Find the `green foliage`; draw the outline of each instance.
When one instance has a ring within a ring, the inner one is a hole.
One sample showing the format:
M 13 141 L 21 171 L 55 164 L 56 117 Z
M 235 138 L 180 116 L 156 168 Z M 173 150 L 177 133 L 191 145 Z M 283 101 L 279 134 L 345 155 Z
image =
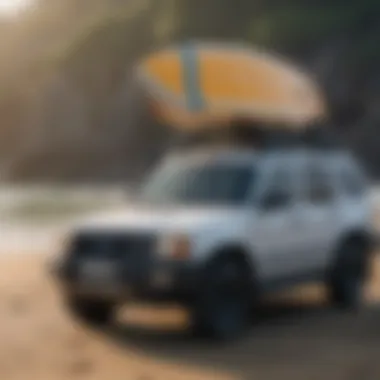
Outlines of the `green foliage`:
M 143 21 L 149 11 L 149 2 L 143 0 L 138 7 L 127 7 L 123 10 L 119 9 L 117 13 L 108 14 L 88 25 L 84 28 L 79 36 L 73 41 L 69 41 L 67 49 L 61 53 L 60 66 L 65 70 L 75 77 L 75 81 L 80 83 L 86 86 L 90 86 L 97 81 L 97 75 L 101 80 L 102 68 L 107 68 L 108 73 L 114 72 L 121 73 L 117 70 L 122 67 L 125 69 L 127 63 L 132 60 L 138 51 L 140 46 L 149 43 L 150 31 L 143 23 Z M 110 85 L 112 86 L 112 77 L 108 77 L 111 81 Z
M 350 30 L 355 21 L 355 11 L 350 9 L 346 6 L 308 7 L 291 7 L 287 6 L 265 12 L 260 18 L 254 21 L 249 30 L 251 38 L 255 41 L 265 45 L 275 46 L 285 46 L 291 48 L 303 48 L 306 46 L 315 45 L 324 40 L 335 35 L 344 33 Z
M 366 105 L 373 104 L 379 96 L 380 39 L 380 0 L 127 0 L 41 0 L 41 12 L 35 12 L 25 24 L 18 26 L 0 25 L 3 36 L 13 36 L 8 44 L 3 40 L 4 55 L 0 58 L 0 109 L 2 113 L 3 130 L 18 131 L 15 127 L 20 122 L 18 116 L 29 107 L 29 98 L 50 83 L 48 79 L 57 74 L 74 85 L 84 97 L 88 106 L 91 128 L 110 119 L 110 105 L 124 84 L 127 72 L 138 59 L 152 49 L 169 43 L 192 39 L 241 40 L 278 51 L 312 67 L 323 83 L 331 103 L 337 124 L 344 124 L 355 125 L 363 119 L 368 125 L 374 118 Z M 146 133 L 136 145 L 136 151 L 140 151 L 141 145 L 151 150 Z M 372 129 L 368 129 L 368 140 L 380 141 Z M 111 118 L 118 119 L 124 128 L 125 116 L 121 114 Z M 120 141 L 110 141 L 111 151 Z M 25 88 L 33 90 L 26 96 Z M 359 115 L 353 120 L 352 113 Z M 93 156 L 100 156 L 97 150 Z M 9 104 L 18 103 L 10 108 Z M 152 145 L 157 142 L 152 138 Z
M 335 40 L 345 38 L 354 40 L 354 45 L 347 54 L 347 58 L 354 66 L 365 67 L 367 63 L 378 56 L 379 33 L 372 30 L 372 24 L 378 25 L 380 10 L 380 3 L 376 0 L 337 0 L 333 1 L 321 0 L 317 1 L 293 0 L 284 1 L 274 0 L 207 0 L 135 0 L 129 2 L 127 6 L 110 8 L 93 21 L 82 27 L 81 32 L 75 39 L 67 41 L 67 48 L 60 51 L 57 61 L 80 83 L 91 92 L 106 90 L 104 82 L 96 91 L 96 82 L 102 82 L 102 67 L 115 74 L 107 76 L 103 72 L 103 77 L 111 87 L 117 83 L 122 71 L 142 54 L 157 46 L 174 41 L 193 39 L 227 39 L 244 40 L 285 52 L 303 55 Z

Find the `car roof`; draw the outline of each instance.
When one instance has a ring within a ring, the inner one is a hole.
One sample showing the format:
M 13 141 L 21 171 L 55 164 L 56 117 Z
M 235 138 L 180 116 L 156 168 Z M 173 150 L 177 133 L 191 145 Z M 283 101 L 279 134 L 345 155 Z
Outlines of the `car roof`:
M 249 148 L 222 146 L 214 147 L 201 147 L 176 151 L 169 154 L 169 158 L 180 159 L 185 161 L 190 160 L 201 160 L 217 162 L 221 162 L 225 161 L 230 163 L 233 162 L 240 163 L 257 161 L 259 159 L 271 157 L 278 157 L 279 159 L 284 156 L 297 154 L 306 156 L 308 155 L 316 157 L 324 157 L 327 159 L 352 160 L 351 154 L 345 150 L 339 149 L 322 150 L 305 147 L 295 147 L 266 149 L 264 150 Z
M 236 163 L 236 164 L 256 161 L 259 156 L 260 156 L 260 152 L 253 149 L 241 149 L 234 147 L 204 147 L 202 148 L 194 148 L 189 150 L 173 152 L 167 157 L 170 159 L 174 159 L 183 161 L 188 162 L 194 161 L 194 162 L 198 161 L 216 162 L 220 163 L 224 162 L 229 163 Z

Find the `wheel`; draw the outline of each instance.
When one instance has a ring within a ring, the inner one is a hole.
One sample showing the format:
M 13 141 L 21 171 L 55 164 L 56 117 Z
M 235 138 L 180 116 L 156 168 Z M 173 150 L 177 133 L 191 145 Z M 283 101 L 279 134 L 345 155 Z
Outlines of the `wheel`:
M 106 301 L 90 300 L 73 297 L 67 300 L 66 306 L 70 314 L 79 321 L 84 322 L 89 325 L 96 326 L 103 326 L 108 324 L 112 320 L 114 309 L 114 304 Z
M 193 332 L 197 335 L 209 337 L 219 340 L 230 340 L 236 338 L 248 327 L 250 319 L 251 303 L 251 289 L 252 285 L 250 269 L 243 262 L 225 257 L 215 261 L 208 266 L 205 271 L 200 292 L 193 306 Z
M 328 283 L 330 299 L 332 303 L 340 308 L 351 310 L 357 310 L 363 305 L 363 292 L 368 266 L 369 254 L 368 245 L 360 240 L 349 240 L 341 246 L 338 253 L 336 262 L 332 270 Z

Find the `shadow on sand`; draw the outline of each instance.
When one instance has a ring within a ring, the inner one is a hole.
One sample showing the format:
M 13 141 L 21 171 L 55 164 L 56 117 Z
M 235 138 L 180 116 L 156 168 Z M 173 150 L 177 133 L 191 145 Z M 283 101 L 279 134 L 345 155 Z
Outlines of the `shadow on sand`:
M 250 331 L 240 340 L 227 344 L 218 344 L 193 338 L 187 331 L 177 332 L 161 329 L 153 331 L 142 326 L 127 324 L 118 324 L 104 332 L 108 338 L 122 347 L 130 348 L 168 361 L 211 368 L 236 374 L 241 379 L 257 379 L 328 380 L 367 380 L 380 379 L 380 306 L 371 306 L 357 314 L 337 311 L 319 304 L 306 305 L 272 302 L 264 305 Z

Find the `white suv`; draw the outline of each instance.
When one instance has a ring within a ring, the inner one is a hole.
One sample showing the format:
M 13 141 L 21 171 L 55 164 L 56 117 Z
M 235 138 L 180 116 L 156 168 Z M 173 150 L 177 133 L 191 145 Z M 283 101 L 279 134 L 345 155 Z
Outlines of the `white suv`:
M 231 338 L 247 326 L 249 313 L 264 294 L 311 281 L 321 281 L 327 284 L 332 303 L 347 308 L 357 307 L 361 299 L 361 292 L 373 243 L 371 202 L 365 178 L 357 164 L 350 154 L 337 149 L 317 149 L 299 147 L 262 150 L 222 147 L 178 153 L 167 157 L 150 178 L 139 195 L 140 200 L 124 210 L 86 220 L 74 229 L 60 261 L 53 267 L 62 287 L 69 310 L 76 316 L 91 323 L 104 323 L 109 321 L 117 305 L 130 299 L 167 300 L 183 303 L 191 310 L 195 329 L 220 338 Z

